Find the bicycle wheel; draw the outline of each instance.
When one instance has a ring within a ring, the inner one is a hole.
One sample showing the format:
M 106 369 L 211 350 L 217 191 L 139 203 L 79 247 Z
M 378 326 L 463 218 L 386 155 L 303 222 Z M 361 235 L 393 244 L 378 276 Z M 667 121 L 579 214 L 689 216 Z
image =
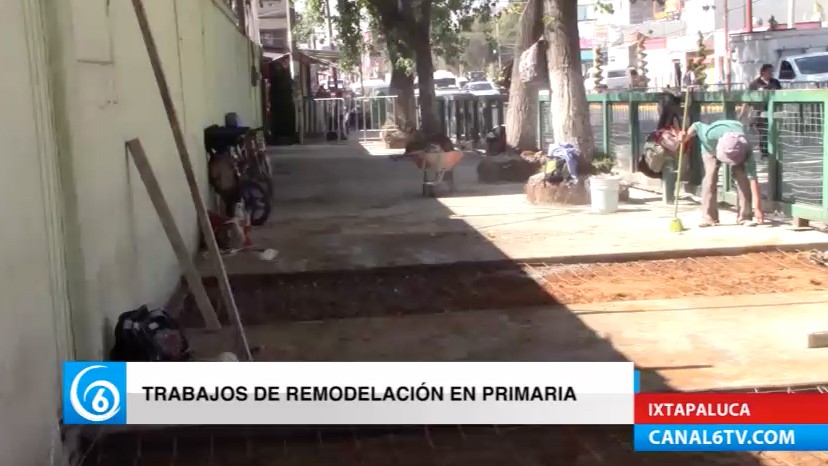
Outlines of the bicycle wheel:
M 272 199 L 273 195 L 274 187 L 272 179 L 269 177 L 262 177 L 257 180 L 262 186 L 265 190 L 267 194 L 269 199 Z
M 259 157 L 259 161 L 260 169 L 263 174 L 268 177 L 272 176 L 272 167 L 269 158 L 265 153 Z
M 254 226 L 261 226 L 268 220 L 271 210 L 271 200 L 264 187 L 258 182 L 247 180 L 242 185 L 242 195 L 246 209 L 250 215 L 250 223 Z

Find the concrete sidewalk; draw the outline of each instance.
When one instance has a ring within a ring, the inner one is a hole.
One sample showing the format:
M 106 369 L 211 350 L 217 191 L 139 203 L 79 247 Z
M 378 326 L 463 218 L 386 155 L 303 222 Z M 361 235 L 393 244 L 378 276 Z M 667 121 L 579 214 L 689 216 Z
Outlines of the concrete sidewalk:
M 560 306 L 502 311 L 479 311 L 381 318 L 353 318 L 341 320 L 254 326 L 247 329 L 250 343 L 264 347 L 256 360 L 277 361 L 579 361 L 634 361 L 645 373 L 641 383 L 645 390 L 704 390 L 759 387 L 774 387 L 824 383 L 828 380 L 828 349 L 807 349 L 807 333 L 828 329 L 828 317 L 825 312 L 828 296 L 819 292 L 647 301 L 611 302 L 564 307 Z M 226 327 L 220 334 L 193 333 L 191 341 L 197 351 L 233 350 L 234 330 Z
M 469 154 L 455 170 L 459 193 L 433 200 L 421 196 L 421 173 L 410 161 L 392 161 L 387 157 L 393 151 L 367 150 L 353 142 L 321 146 L 293 146 L 273 149 L 275 200 L 270 223 L 252 231 L 256 247 L 277 249 L 278 257 L 272 262 L 261 261 L 256 252 L 243 252 L 225 259 L 230 274 L 289 272 L 474 261 L 543 259 L 550 261 L 585 262 L 631 256 L 646 258 L 668 255 L 692 255 L 711 251 L 783 247 L 812 248 L 828 241 L 828 235 L 818 231 L 795 231 L 788 225 L 767 225 L 755 228 L 728 226 L 704 229 L 695 228 L 700 219 L 698 205 L 683 203 L 680 216 L 688 230 L 680 234 L 668 232 L 673 210 L 649 193 L 634 190 L 632 202 L 623 204 L 617 214 L 595 215 L 586 207 L 536 206 L 526 203 L 522 184 L 485 185 L 477 182 L 476 171 L 479 155 Z M 723 224 L 736 223 L 733 211 L 722 211 Z M 205 275 L 211 274 L 207 267 L 202 268 Z

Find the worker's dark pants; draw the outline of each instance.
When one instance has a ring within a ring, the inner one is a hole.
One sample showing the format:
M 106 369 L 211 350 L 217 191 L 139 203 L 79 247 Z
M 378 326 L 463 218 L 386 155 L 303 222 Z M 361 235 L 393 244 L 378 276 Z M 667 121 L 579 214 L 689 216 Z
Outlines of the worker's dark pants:
M 760 137 L 760 149 L 762 157 L 769 157 L 768 130 L 768 119 L 763 117 L 757 117 L 753 119 L 753 123 Z
M 702 185 L 702 207 L 704 220 L 719 223 L 719 214 L 717 197 L 718 179 L 721 162 L 714 156 L 703 152 L 702 156 L 704 164 L 705 173 Z M 737 222 L 752 220 L 752 203 L 750 185 L 747 175 L 746 167 L 745 163 L 737 165 L 730 166 L 732 176 L 736 183 L 736 187 L 739 204 L 739 209 Z

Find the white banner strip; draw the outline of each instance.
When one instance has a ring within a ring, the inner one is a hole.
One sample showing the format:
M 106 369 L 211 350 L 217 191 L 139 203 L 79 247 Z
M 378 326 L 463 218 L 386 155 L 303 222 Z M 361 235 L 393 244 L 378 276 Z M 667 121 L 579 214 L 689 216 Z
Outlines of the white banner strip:
M 529 424 L 548 425 L 599 424 L 633 424 L 634 368 L 632 363 L 463 362 L 300 362 L 84 363 L 72 362 L 64 367 L 64 414 L 66 423 L 101 423 L 201 425 L 259 424 L 282 425 Z

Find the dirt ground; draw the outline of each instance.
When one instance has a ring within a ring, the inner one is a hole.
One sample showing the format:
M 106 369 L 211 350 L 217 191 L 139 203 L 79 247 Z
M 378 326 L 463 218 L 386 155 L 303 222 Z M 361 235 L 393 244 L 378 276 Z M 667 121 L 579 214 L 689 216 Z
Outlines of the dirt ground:
M 471 157 L 458 172 L 459 195 L 440 199 L 421 199 L 418 174 L 412 167 L 355 150 L 337 152 L 329 148 L 291 148 L 274 155 L 277 207 L 269 224 L 253 231 L 255 245 L 279 251 L 276 261 L 261 261 L 256 253 L 225 258 L 238 306 L 253 343 L 263 334 L 263 352 L 272 351 L 273 360 L 435 360 L 442 359 L 528 360 L 635 359 L 645 352 L 666 360 L 668 364 L 648 364 L 650 372 L 704 370 L 705 358 L 740 363 L 742 340 L 725 326 L 730 344 L 712 345 L 722 337 L 698 323 L 720 324 L 713 316 L 685 303 L 688 310 L 631 314 L 598 311 L 576 316 L 567 309 L 525 309 L 534 306 L 778 293 L 828 290 L 828 269 L 809 263 L 805 255 L 782 252 L 688 259 L 570 265 L 534 262 L 528 258 L 568 258 L 599 255 L 606 261 L 614 254 L 648 251 L 815 244 L 824 240 L 824 234 L 792 232 L 777 225 L 746 230 L 733 226 L 690 230 L 679 236 L 665 231 L 673 208 L 642 203 L 625 205 L 617 216 L 598 216 L 569 209 L 541 208 L 522 202 L 522 186 L 484 186 L 475 182 L 475 162 Z M 641 466 L 648 465 L 825 466 L 825 455 L 806 453 L 634 454 L 631 427 L 550 427 L 460 426 L 371 429 L 364 426 L 334 433 L 329 428 L 237 427 L 105 437 L 90 448 L 84 465 L 336 466 Z M 180 319 L 187 328 L 203 326 L 195 304 L 188 302 Z M 671 345 L 661 346 L 667 324 L 702 330 L 669 337 Z M 729 308 L 720 319 L 758 319 Z M 205 279 L 214 304 L 220 301 L 215 279 Z M 611 320 L 616 333 L 596 332 L 602 322 Z M 689 226 L 698 206 L 681 207 Z M 691 353 L 694 366 L 678 366 Z M 740 337 L 754 341 L 760 329 Z M 771 345 L 773 353 L 793 357 Z M 632 326 L 637 333 L 619 331 Z
M 828 289 L 828 268 L 811 262 L 808 252 L 791 253 L 775 252 L 749 254 L 738 256 L 713 256 L 672 260 L 642 261 L 548 268 L 532 266 L 534 277 L 539 275 L 546 291 L 565 304 L 654 299 L 667 299 L 694 296 L 721 296 L 777 293 L 799 291 L 812 291 Z
M 228 428 L 204 428 L 184 430 L 175 433 L 161 432 L 140 436 L 113 436 L 105 438 L 88 452 L 84 466 L 119 466 L 126 465 L 159 466 L 614 466 L 699 466 L 703 465 L 754 466 L 820 466 L 825 464 L 825 457 L 818 453 L 635 453 L 631 451 L 631 427 L 575 427 L 461 426 L 429 427 L 422 426 L 402 429 L 353 429 L 341 431 L 319 430 L 312 427 L 294 429 L 291 436 L 283 428 L 263 427 L 239 427 L 229 432 Z
M 436 267 L 401 267 L 357 271 L 235 276 L 231 280 L 244 321 L 249 325 L 278 321 L 303 321 L 336 318 L 388 316 L 493 309 L 509 309 L 558 304 L 562 305 L 619 301 L 667 299 L 694 296 L 723 296 L 828 290 L 828 268 L 808 261 L 809 253 L 772 252 L 743 255 L 576 265 L 560 265 L 541 263 L 509 263 L 449 265 Z M 181 321 L 187 326 L 199 326 L 202 320 L 193 301 L 186 302 Z M 219 296 L 215 281 L 206 280 L 214 302 L 218 303 Z

